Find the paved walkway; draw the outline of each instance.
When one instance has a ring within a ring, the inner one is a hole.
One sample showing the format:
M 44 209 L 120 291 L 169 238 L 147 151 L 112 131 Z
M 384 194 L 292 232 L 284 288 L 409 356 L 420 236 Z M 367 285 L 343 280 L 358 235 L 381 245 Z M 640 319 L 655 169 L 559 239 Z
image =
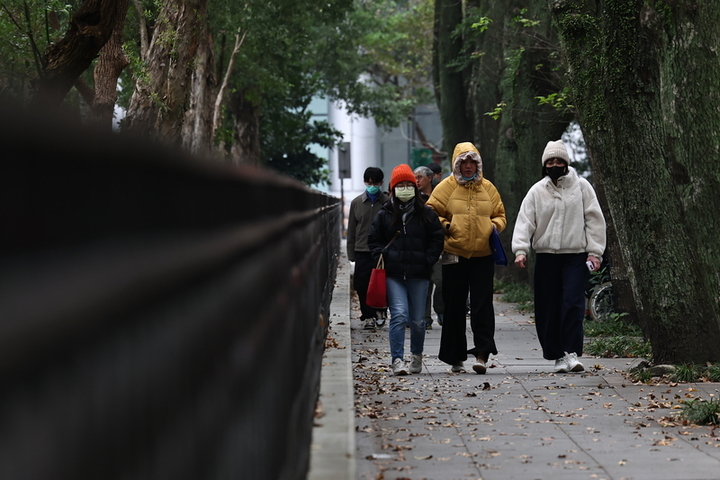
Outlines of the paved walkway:
M 496 300 L 496 340 L 500 354 L 492 358 L 487 375 L 449 373 L 449 367 L 437 359 L 441 330 L 437 324 L 426 334 L 424 371 L 404 377 L 391 376 L 387 327 L 372 333 L 361 329 L 357 304 L 349 300 L 347 314 L 331 318 L 331 337 L 340 341 L 327 352 L 320 398 L 324 417 L 319 418 L 313 442 L 313 460 L 309 479 L 395 480 L 536 479 L 552 480 L 571 479 L 614 480 L 629 479 L 678 480 L 720 479 L 720 429 L 683 425 L 675 419 L 680 400 L 692 398 L 720 398 L 720 383 L 636 385 L 623 375 L 632 359 L 581 358 L 588 371 L 578 374 L 554 374 L 551 363 L 542 358 L 531 316 L 518 313 L 512 305 Z M 339 397 L 349 398 L 347 385 L 338 390 L 341 376 L 349 383 L 348 360 L 352 369 L 354 417 L 348 415 L 350 404 L 337 405 Z M 336 289 L 345 293 L 348 267 L 343 261 Z M 329 437 L 324 433 L 338 426 L 341 418 L 343 432 Z

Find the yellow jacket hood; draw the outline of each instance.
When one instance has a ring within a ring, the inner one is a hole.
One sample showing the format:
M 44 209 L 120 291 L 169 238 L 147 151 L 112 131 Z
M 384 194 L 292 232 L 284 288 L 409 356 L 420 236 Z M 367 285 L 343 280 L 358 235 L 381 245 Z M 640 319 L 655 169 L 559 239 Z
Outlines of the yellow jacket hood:
M 463 142 L 457 144 L 454 149 L 452 158 L 453 174 L 459 185 L 464 185 L 467 183 L 474 183 L 463 179 L 463 177 L 460 171 L 460 165 L 462 161 L 469 158 L 477 163 L 477 176 L 473 181 L 477 183 L 481 183 L 483 178 L 482 163 L 482 159 L 479 150 L 470 142 Z

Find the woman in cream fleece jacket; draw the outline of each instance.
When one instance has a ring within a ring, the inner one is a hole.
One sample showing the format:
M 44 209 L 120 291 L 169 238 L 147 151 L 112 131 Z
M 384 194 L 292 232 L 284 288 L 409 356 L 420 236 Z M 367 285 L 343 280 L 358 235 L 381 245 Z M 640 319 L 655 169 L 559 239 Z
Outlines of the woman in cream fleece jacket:
M 543 178 L 531 187 L 521 205 L 512 238 L 512 250 L 516 256 L 515 265 L 521 268 L 525 268 L 530 245 L 536 251 L 536 259 L 534 280 L 535 318 L 537 331 L 544 358 L 555 361 L 555 371 L 559 373 L 583 371 L 584 367 L 576 357 L 582 354 L 583 342 L 583 320 L 585 312 L 585 299 L 584 292 L 589 273 L 586 263 L 591 262 L 593 270 L 598 269 L 605 249 L 605 221 L 594 190 L 588 181 L 578 176 L 575 170 L 569 166 L 569 157 L 561 140 L 548 142 L 542 157 Z

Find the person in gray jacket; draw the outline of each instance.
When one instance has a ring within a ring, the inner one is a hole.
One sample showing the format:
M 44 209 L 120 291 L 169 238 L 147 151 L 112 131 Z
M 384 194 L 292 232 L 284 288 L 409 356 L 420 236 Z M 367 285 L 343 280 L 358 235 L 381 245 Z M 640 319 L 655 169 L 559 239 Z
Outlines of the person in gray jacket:
M 384 178 L 384 173 L 379 167 L 368 167 L 365 171 L 363 177 L 367 189 L 351 202 L 348 219 L 347 240 L 347 254 L 350 261 L 355 262 L 353 286 L 358 294 L 361 311 L 361 320 L 365 329 L 374 330 L 377 326 L 381 326 L 385 323 L 386 315 L 386 309 L 377 309 L 370 307 L 366 304 L 366 295 L 372 269 L 376 266 L 372 258 L 368 244 L 368 235 L 373 219 L 382 206 L 389 198 L 381 189 Z
M 548 142 L 542 157 L 542 179 L 532 186 L 522 202 L 513 234 L 512 245 L 516 267 L 525 268 L 531 244 L 536 253 L 534 280 L 535 319 L 536 327 L 544 358 L 555 361 L 555 371 L 559 373 L 584 371 L 584 365 L 577 359 L 583 348 L 583 320 L 585 313 L 585 287 L 590 270 L 599 270 L 606 242 L 605 221 L 594 190 L 587 180 L 577 175 L 576 170 L 569 166 L 569 157 L 562 140 Z

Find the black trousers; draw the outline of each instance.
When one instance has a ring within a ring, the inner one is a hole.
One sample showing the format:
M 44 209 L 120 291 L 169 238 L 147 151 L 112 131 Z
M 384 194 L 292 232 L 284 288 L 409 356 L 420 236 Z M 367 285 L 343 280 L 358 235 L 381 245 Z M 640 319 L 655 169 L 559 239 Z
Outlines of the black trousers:
M 355 251 L 355 260 L 354 279 L 353 286 L 358 294 L 361 311 L 361 319 L 373 318 L 377 316 L 378 309 L 367 306 L 366 299 L 368 286 L 372 269 L 376 267 L 376 262 L 374 261 L 370 252 L 361 252 Z
M 463 362 L 468 354 L 485 356 L 498 353 L 494 339 L 495 323 L 493 301 L 494 260 L 492 256 L 467 258 L 460 257 L 458 264 L 442 265 L 442 290 L 445 307 L 439 355 L 440 360 L 451 365 Z M 466 303 L 468 292 L 470 296 L 471 314 L 471 324 L 474 346 L 468 351 L 466 333 Z
M 583 323 L 586 307 L 585 287 L 589 274 L 586 264 L 587 253 L 578 254 L 536 254 L 536 261 L 534 283 L 535 317 L 536 327 L 544 358 L 550 360 L 561 358 L 566 352 L 581 355 L 583 348 Z

